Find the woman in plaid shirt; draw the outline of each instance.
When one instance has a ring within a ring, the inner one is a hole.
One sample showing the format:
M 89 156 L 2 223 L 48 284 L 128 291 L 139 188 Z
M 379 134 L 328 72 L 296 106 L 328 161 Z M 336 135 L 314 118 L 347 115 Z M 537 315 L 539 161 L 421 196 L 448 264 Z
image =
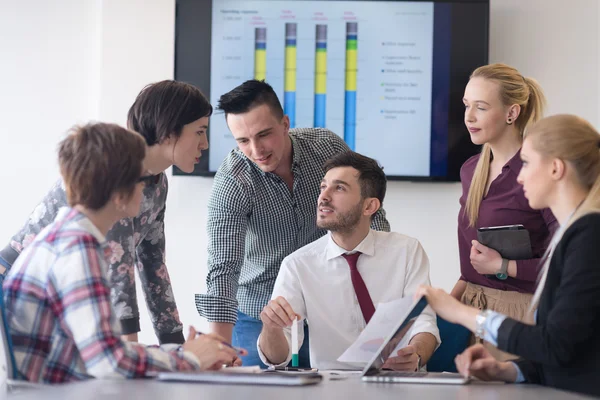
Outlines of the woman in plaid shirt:
M 38 234 L 13 265 L 4 283 L 6 312 L 18 370 L 28 380 L 34 382 L 64 382 L 89 378 L 133 378 L 144 377 L 148 372 L 211 369 L 233 361 L 237 355 L 232 349 L 222 344 L 222 339 L 211 335 L 196 336 L 196 331 L 190 327 L 188 341 L 181 346 L 146 347 L 136 343 L 122 341 L 119 336 L 120 328 L 111 305 L 106 256 L 112 255 L 106 236 L 113 225 L 124 218 L 131 218 L 139 214 L 145 185 L 155 178 L 151 175 L 143 175 L 146 144 L 141 135 L 112 124 L 96 123 L 77 128 L 59 145 L 59 164 L 69 206 L 60 209 L 55 220 Z

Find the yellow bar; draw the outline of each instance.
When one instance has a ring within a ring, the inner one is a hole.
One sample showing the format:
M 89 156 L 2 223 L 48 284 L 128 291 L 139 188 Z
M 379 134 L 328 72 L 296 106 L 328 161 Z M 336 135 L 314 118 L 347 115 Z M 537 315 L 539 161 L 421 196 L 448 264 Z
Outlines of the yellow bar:
M 296 53 L 296 47 L 289 46 L 285 48 L 285 66 L 284 70 L 285 74 L 284 83 L 284 91 L 288 92 L 291 91 L 296 91 L 296 68 L 297 64 Z
M 346 72 L 345 91 L 356 91 L 357 85 L 357 51 L 352 49 L 350 50 L 346 50 Z
M 256 49 L 255 52 L 254 76 L 254 79 L 259 80 L 266 80 L 266 50 L 260 49 Z
M 326 94 L 327 67 L 327 55 L 326 51 L 317 51 L 315 61 L 315 94 Z

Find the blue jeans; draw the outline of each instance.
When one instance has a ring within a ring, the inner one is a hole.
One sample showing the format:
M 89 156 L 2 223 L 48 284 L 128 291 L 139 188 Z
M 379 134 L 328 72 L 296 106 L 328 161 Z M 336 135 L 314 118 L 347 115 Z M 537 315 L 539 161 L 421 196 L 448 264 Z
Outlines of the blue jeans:
M 248 351 L 248 355 L 241 358 L 244 366 L 252 366 L 257 365 L 263 368 L 268 368 L 259 358 L 257 347 L 258 337 L 262 329 L 262 322 L 238 311 L 238 319 L 236 324 L 233 329 L 232 344 L 237 347 L 242 347 Z M 309 348 L 309 341 L 308 326 L 304 323 L 304 341 L 299 351 L 299 367 L 310 367 Z

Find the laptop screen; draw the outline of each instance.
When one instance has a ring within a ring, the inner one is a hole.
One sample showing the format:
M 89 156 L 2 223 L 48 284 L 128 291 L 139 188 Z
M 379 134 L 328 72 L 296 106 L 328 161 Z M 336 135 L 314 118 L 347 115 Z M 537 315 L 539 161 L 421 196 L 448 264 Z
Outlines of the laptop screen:
M 391 356 L 393 351 L 409 331 L 415 321 L 427 306 L 427 300 L 422 296 L 418 301 L 416 301 L 411 309 L 402 321 L 398 321 L 398 325 L 390 335 L 386 338 L 377 352 L 375 357 L 369 362 L 363 371 L 363 376 L 367 376 L 376 373 L 380 370 L 387 359 Z

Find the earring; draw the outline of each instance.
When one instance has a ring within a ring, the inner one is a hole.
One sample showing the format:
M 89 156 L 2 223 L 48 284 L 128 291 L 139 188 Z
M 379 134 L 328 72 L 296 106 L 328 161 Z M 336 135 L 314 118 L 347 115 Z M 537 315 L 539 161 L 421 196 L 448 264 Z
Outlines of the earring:
M 507 124 L 510 125 L 511 125 L 513 121 L 512 122 L 512 118 L 508 118 L 507 120 Z

